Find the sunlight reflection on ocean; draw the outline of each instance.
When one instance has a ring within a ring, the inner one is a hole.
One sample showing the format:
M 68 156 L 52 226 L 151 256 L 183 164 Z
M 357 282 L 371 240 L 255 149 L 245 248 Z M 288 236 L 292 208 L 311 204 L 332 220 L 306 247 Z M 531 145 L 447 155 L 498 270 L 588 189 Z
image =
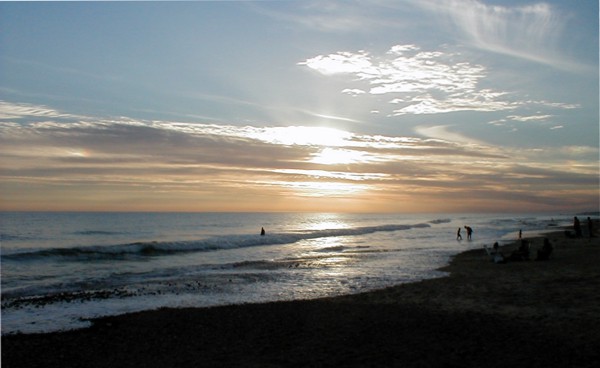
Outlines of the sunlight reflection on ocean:
M 509 241 L 506 235 L 522 229 L 526 231 L 543 230 L 559 221 L 545 215 L 446 215 L 345 214 L 215 213 L 2 213 L 2 333 L 53 331 L 87 326 L 89 318 L 164 307 L 197 307 L 239 303 L 302 299 L 356 293 L 443 275 L 436 269 L 447 263 L 451 256 L 463 250 L 481 247 L 494 241 Z M 456 241 L 456 229 L 468 224 L 475 229 L 473 241 Z M 267 232 L 264 237 L 258 233 L 263 226 Z

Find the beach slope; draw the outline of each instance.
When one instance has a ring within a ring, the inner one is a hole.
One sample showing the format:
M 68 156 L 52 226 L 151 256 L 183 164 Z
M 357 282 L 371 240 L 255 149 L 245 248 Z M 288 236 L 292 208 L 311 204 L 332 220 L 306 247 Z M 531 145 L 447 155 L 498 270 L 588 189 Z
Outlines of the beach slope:
M 60 333 L 2 336 L 2 367 L 11 367 L 322 367 L 505 367 L 509 366 L 572 367 L 597 367 L 600 361 L 600 239 L 569 239 L 559 233 L 550 235 L 554 250 L 549 261 L 529 261 L 494 264 L 482 248 L 457 255 L 445 270 L 449 276 L 362 294 L 309 301 L 297 301 L 195 309 L 164 309 L 96 320 L 92 328 Z M 532 239 L 533 252 L 542 246 L 542 239 Z M 517 246 L 513 244 L 501 249 L 507 255 Z

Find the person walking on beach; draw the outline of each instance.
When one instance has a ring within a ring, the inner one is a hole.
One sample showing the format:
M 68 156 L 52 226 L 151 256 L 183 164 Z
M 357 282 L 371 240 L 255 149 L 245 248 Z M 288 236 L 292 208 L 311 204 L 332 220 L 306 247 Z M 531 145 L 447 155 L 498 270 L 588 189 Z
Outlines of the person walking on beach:
M 592 238 L 593 236 L 593 223 L 590 217 L 587 217 L 588 232 L 589 238 Z
M 465 226 L 465 228 L 467 231 L 467 239 L 470 240 L 472 239 L 472 235 L 473 231 L 471 227 L 467 226 Z
M 457 240 L 462 240 L 461 232 L 461 228 L 459 226 L 457 233 Z
M 518 238 L 519 240 L 522 239 L 522 229 L 520 229 L 519 232 Z

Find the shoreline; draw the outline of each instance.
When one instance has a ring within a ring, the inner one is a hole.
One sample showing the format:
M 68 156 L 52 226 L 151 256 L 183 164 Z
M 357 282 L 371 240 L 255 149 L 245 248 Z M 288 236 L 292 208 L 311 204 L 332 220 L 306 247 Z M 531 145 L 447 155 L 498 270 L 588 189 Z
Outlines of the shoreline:
M 2 336 L 2 364 L 7 367 L 124 366 L 168 367 L 173 366 L 275 366 L 488 366 L 527 365 L 553 367 L 576 366 L 580 367 L 597 366 L 600 357 L 600 238 L 566 238 L 562 232 L 546 234 L 555 248 L 549 261 L 528 261 L 499 264 L 492 263 L 483 249 L 468 250 L 453 257 L 449 265 L 440 269 L 450 275 L 363 293 L 329 298 L 187 309 L 161 309 L 98 319 L 87 329 L 52 333 Z M 532 259 L 542 244 L 542 237 L 532 238 Z M 516 247 L 516 242 L 500 247 L 506 256 Z

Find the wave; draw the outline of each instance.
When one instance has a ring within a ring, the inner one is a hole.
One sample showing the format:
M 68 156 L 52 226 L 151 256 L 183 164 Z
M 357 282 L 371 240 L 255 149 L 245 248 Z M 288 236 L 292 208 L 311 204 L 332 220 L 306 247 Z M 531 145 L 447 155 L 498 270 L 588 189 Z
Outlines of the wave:
M 83 231 L 78 231 L 73 233 L 76 235 L 116 235 L 123 234 L 120 232 L 109 231 L 99 230 L 85 230 Z
M 5 241 L 18 240 L 27 239 L 29 238 L 25 237 L 17 235 L 8 234 L 4 233 L 0 233 L 0 241 Z
M 453 220 L 449 219 L 437 219 L 429 221 L 429 223 L 434 224 L 438 224 L 449 223 Z
M 398 225 L 392 225 L 377 226 L 310 231 L 303 231 L 292 233 L 269 233 L 263 236 L 257 234 L 247 235 L 226 235 L 197 240 L 178 241 L 142 242 L 102 246 L 95 246 L 60 248 L 53 248 L 10 254 L 3 254 L 1 259 L 18 261 L 53 258 L 59 258 L 77 261 L 112 259 L 124 259 L 134 257 L 145 257 L 166 255 L 190 252 L 200 252 L 242 248 L 256 246 L 290 244 L 303 240 L 330 237 L 365 235 L 377 232 L 386 232 L 406 230 L 414 228 L 428 228 L 430 224 Z

